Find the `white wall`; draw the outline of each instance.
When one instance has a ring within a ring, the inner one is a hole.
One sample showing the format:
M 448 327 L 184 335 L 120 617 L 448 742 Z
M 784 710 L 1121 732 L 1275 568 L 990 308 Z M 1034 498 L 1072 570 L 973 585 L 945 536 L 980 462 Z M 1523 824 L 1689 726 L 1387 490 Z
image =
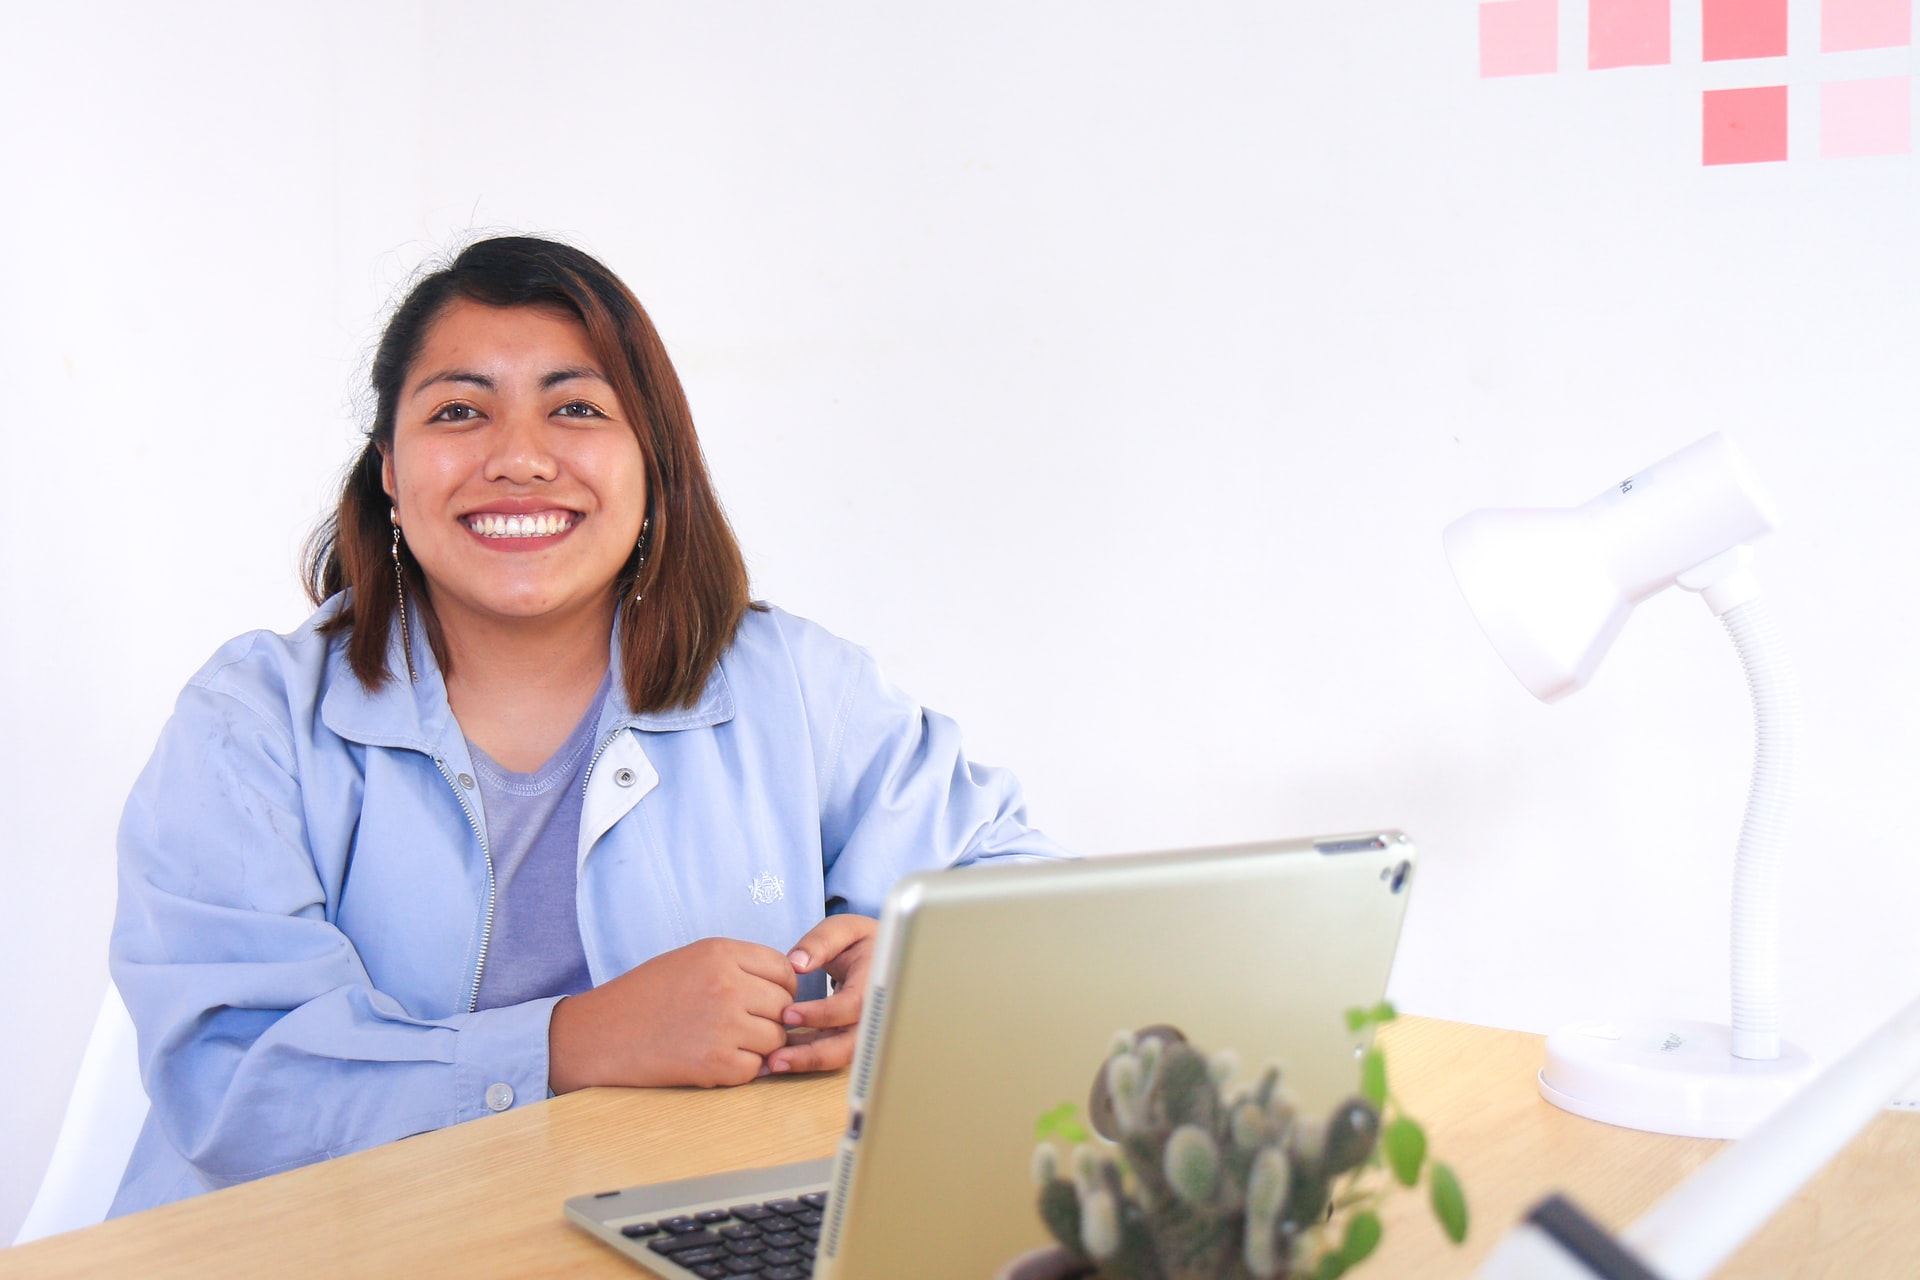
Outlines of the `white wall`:
M 1804 105 L 1787 164 L 1701 168 L 1697 91 L 1735 72 L 1679 66 L 1481 81 L 1474 4 L 634 4 L 630 3 L 18 6 L 0 43 L 0 376 L 13 534 L 0 551 L 1 682 L 0 1239 L 9 1238 L 37 1184 L 104 980 L 116 812 L 183 680 L 228 635 L 301 619 L 295 552 L 353 444 L 356 387 L 381 308 L 415 264 L 473 226 L 561 233 L 605 257 L 648 303 L 677 360 L 761 593 L 873 647 L 899 682 L 966 724 L 975 755 L 1019 769 L 1040 823 L 1091 853 L 1393 822 L 1416 833 L 1426 857 L 1393 991 L 1413 1011 L 1532 1029 L 1611 1009 L 1725 1019 L 1728 874 L 1752 733 L 1738 663 L 1705 609 L 1675 592 L 1640 609 L 1592 689 L 1552 709 L 1533 703 L 1499 665 L 1452 589 L 1437 532 L 1473 506 L 1570 504 L 1713 428 L 1735 435 L 1787 513 L 1759 566 L 1803 675 L 1810 769 L 1788 883 L 1787 1032 L 1829 1056 L 1920 988 L 1912 916 L 1920 694 L 1914 675 L 1913 356 L 1920 330 L 1915 157 L 1823 162 L 1809 154 Z M 1848 73 L 1848 63 L 1796 55 L 1795 84 Z M 1580 3 L 1565 0 L 1562 38 L 1579 66 Z M 1873 56 L 1873 74 L 1908 74 L 1901 51 Z M 1801 55 L 1812 0 L 1792 0 Z

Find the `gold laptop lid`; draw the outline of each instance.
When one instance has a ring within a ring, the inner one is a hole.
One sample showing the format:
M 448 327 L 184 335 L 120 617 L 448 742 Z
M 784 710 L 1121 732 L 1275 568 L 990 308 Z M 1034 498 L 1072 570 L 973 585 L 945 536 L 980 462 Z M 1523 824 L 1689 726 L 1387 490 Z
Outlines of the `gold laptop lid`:
M 1416 857 L 1405 835 L 1387 831 L 1212 849 L 956 870 L 908 877 L 889 896 L 850 1086 L 851 1122 L 838 1163 L 817 1265 L 822 1280 L 898 1280 L 899 1276 L 986 1278 L 1023 1250 L 1045 1243 L 1030 1172 L 1038 1116 L 1065 1101 L 1083 1107 L 1116 1033 L 1168 1023 L 1206 1052 L 1232 1051 L 1250 1079 L 1268 1061 L 1279 1063 L 1305 1114 L 1323 1114 L 1358 1091 L 1357 1059 L 1368 1037 L 1347 1032 L 1343 1012 L 1377 1002 L 1385 990 Z

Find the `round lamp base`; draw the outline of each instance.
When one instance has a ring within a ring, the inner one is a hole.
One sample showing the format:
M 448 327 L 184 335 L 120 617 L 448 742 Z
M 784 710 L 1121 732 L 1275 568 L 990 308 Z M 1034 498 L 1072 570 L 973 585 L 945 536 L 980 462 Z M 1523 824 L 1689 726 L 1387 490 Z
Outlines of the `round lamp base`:
M 1705 1022 L 1637 1020 L 1587 1021 L 1558 1029 L 1546 1039 L 1546 1061 L 1539 1073 L 1539 1091 L 1546 1100 L 1577 1115 L 1615 1125 L 1674 1135 L 1728 1139 L 1742 1137 L 1812 1077 L 1814 1064 L 1802 1050 L 1782 1042 L 1778 1059 L 1755 1060 L 1733 1057 L 1729 1028 Z

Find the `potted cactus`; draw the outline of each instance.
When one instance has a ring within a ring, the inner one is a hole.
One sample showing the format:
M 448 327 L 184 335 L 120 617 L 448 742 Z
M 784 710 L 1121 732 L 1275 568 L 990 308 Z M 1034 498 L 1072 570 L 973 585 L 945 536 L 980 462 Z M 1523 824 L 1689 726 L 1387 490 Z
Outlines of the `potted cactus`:
M 1450 1168 L 1427 1159 L 1425 1135 L 1387 1092 L 1384 1057 L 1376 1046 L 1363 1059 L 1358 1093 L 1324 1117 L 1300 1116 L 1276 1066 L 1268 1066 L 1251 1086 L 1235 1087 L 1236 1066 L 1229 1054 L 1209 1057 L 1170 1027 L 1154 1027 L 1118 1036 L 1091 1089 L 1087 1116 L 1101 1138 L 1088 1134 L 1071 1103 L 1042 1116 L 1034 1162 L 1041 1216 L 1059 1247 L 1014 1262 L 1002 1275 L 1008 1280 L 1084 1277 L 1111 1280 L 1335 1280 L 1372 1253 L 1382 1233 L 1376 1206 L 1395 1182 L 1410 1188 L 1426 1178 L 1431 1203 L 1447 1235 L 1457 1243 L 1466 1236 L 1466 1204 Z M 1354 1030 L 1393 1018 L 1391 1005 L 1349 1014 Z

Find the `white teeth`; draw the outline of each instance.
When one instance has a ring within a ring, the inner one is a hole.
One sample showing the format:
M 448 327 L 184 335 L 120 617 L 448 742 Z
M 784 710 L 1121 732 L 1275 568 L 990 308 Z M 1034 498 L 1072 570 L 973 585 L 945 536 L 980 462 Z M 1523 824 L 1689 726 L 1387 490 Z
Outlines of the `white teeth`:
M 514 515 L 481 514 L 468 518 L 468 525 L 475 533 L 488 538 L 515 538 L 551 536 L 567 531 L 573 523 L 572 517 L 564 514 Z

